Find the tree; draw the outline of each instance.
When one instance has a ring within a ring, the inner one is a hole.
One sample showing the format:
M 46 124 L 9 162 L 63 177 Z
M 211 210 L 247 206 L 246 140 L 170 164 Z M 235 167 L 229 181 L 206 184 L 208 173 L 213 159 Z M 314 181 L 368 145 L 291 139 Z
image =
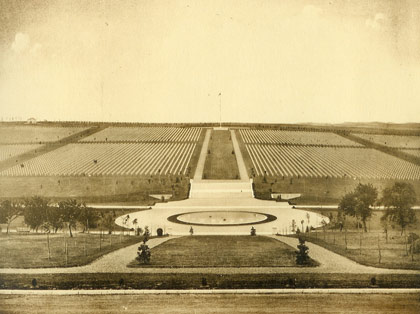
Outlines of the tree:
M 0 205 L 0 222 L 2 223 L 6 223 L 7 225 L 7 234 L 9 234 L 9 228 L 11 223 L 18 217 L 23 214 L 23 209 L 22 204 L 8 200 L 4 200 Z
M 299 242 L 298 247 L 297 245 L 298 250 L 296 253 L 296 263 L 299 265 L 307 265 L 310 263 L 310 259 L 308 254 L 309 248 L 305 245 L 305 241 L 303 238 L 299 237 Z
M 191 225 L 189 232 L 191 236 L 194 234 L 194 231 L 192 226 Z
M 134 220 L 133 218 L 132 225 L 134 226 L 135 234 L 138 235 L 139 235 L 139 229 L 137 225 L 138 225 L 138 220 L 136 217 Z
M 370 218 L 372 214 L 372 210 L 371 206 L 375 204 L 378 195 L 377 190 L 373 185 L 369 184 L 359 184 L 353 192 L 348 193 L 344 195 L 340 202 L 339 206 L 339 210 L 345 213 L 345 215 L 349 215 L 355 217 L 359 223 L 359 219 L 362 221 L 365 233 L 367 232 L 366 221 Z
M 100 217 L 100 225 L 108 231 L 108 234 L 112 234 L 112 232 L 115 226 L 115 212 L 106 212 L 108 213 L 101 212 Z
M 292 223 L 291 228 L 292 228 L 292 232 L 295 232 L 296 228 L 296 223 L 294 219 L 292 219 Z
M 58 230 L 63 228 L 63 223 L 64 225 L 62 214 L 60 209 L 56 206 L 49 206 L 47 209 L 46 220 L 44 223 L 44 229 L 48 230 L 48 232 L 51 228 L 54 233 L 57 233 Z
M 385 232 L 386 243 L 388 243 L 388 235 L 389 225 L 389 221 L 385 215 L 383 215 L 380 220 L 381 225 L 383 228 L 384 234 Z
M 146 239 L 146 243 L 149 239 L 150 235 L 149 227 L 147 226 L 145 226 L 144 233 L 144 239 Z
M 80 208 L 80 211 L 78 217 L 78 221 L 83 227 L 83 232 L 87 232 L 88 233 L 90 228 L 95 228 L 99 219 L 99 216 L 97 210 L 88 207 L 83 203 Z
M 44 225 L 47 220 L 47 212 L 49 208 L 49 200 L 38 196 L 35 196 L 31 198 L 24 201 L 24 220 L 25 224 L 29 226 L 32 229 L 36 231 L 43 225 Z
M 306 232 L 309 232 L 310 228 L 309 230 L 310 221 L 310 215 L 307 211 L 306 215 L 307 223 L 307 228 L 305 228 L 309 231 Z
M 406 228 L 408 226 L 416 222 L 417 220 L 415 213 L 412 207 L 416 202 L 416 195 L 413 186 L 410 184 L 401 182 L 397 182 L 391 187 L 383 189 L 383 195 L 381 199 L 381 203 L 383 204 L 386 210 L 385 211 L 383 218 L 385 220 L 397 223 L 401 228 L 401 236 Z
M 67 200 L 59 202 L 58 206 L 60 211 L 61 211 L 62 219 L 64 223 L 67 223 L 70 235 L 70 237 L 73 237 L 72 230 L 72 228 L 76 228 L 78 219 L 81 209 L 81 204 L 76 201 L 78 200 L 72 199 L 68 200 Z

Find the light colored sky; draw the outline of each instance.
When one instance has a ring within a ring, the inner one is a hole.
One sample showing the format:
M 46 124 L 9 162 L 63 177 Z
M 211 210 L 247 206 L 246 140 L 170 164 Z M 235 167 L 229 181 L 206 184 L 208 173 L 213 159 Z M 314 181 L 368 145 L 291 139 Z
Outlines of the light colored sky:
M 272 123 L 319 122 L 335 123 L 349 121 L 420 122 L 420 8 L 416 0 L 324 1 L 227 0 L 197 1 L 176 0 L 120 1 L 103 0 L 88 1 L 42 1 L 0 0 L 0 118 L 17 117 L 56 120 L 132 121 L 145 122 L 210 122 L 219 120 L 219 92 L 222 93 L 223 121 Z

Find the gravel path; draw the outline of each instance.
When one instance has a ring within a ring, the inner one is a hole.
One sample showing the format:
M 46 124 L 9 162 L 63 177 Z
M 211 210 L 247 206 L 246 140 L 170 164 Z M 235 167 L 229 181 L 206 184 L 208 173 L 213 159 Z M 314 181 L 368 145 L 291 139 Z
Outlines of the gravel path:
M 231 136 L 233 147 L 234 149 L 237 162 L 241 180 L 245 181 L 249 181 L 249 178 L 245 164 L 236 136 L 235 130 L 231 130 Z
M 361 265 L 355 262 L 312 243 L 306 242 L 309 248 L 310 256 L 321 264 L 319 267 L 243 267 L 239 268 L 231 267 L 214 267 L 208 268 L 204 267 L 196 268 L 129 268 L 125 266 L 136 257 L 139 244 L 135 244 L 108 254 L 88 265 L 78 267 L 60 268 L 15 269 L 4 268 L 0 269 L 0 273 L 11 274 L 15 273 L 20 274 L 65 273 L 201 273 L 224 274 L 256 274 L 279 273 L 359 273 L 386 274 L 420 274 L 419 270 L 384 269 Z M 297 246 L 298 240 L 294 238 L 275 236 L 272 237 L 293 247 Z M 148 245 L 152 248 L 168 240 L 176 237 L 172 236 L 163 238 L 156 238 L 149 240 Z
M 211 129 L 207 129 L 206 132 L 204 141 L 201 150 L 199 158 L 194 176 L 194 180 L 197 181 L 202 180 L 203 173 L 205 161 L 206 159 L 211 133 Z

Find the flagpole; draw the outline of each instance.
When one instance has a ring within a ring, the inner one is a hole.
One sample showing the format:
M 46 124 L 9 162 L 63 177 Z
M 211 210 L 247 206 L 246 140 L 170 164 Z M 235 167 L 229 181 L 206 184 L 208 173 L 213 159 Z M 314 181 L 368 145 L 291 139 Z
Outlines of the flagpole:
M 221 129 L 222 123 L 222 119 L 221 104 L 221 93 L 219 93 L 219 109 L 220 115 L 219 126 Z

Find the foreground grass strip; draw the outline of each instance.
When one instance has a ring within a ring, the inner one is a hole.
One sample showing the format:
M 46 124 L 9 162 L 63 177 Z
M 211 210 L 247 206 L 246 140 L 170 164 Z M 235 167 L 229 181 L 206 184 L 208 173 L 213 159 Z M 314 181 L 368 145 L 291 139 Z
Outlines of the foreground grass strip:
M 0 278 L 0 289 L 9 290 L 14 289 L 37 290 L 61 289 L 65 290 L 70 289 L 155 289 L 159 290 L 194 289 L 280 289 L 289 288 L 296 289 L 319 288 L 327 289 L 344 288 L 420 288 L 420 274 L 336 274 L 324 273 L 308 274 L 303 272 L 294 274 L 231 274 L 225 275 L 202 273 L 187 274 L 177 273 L 166 274 L 162 273 L 149 274 L 139 273 L 102 273 L 68 274 L 2 274 Z

